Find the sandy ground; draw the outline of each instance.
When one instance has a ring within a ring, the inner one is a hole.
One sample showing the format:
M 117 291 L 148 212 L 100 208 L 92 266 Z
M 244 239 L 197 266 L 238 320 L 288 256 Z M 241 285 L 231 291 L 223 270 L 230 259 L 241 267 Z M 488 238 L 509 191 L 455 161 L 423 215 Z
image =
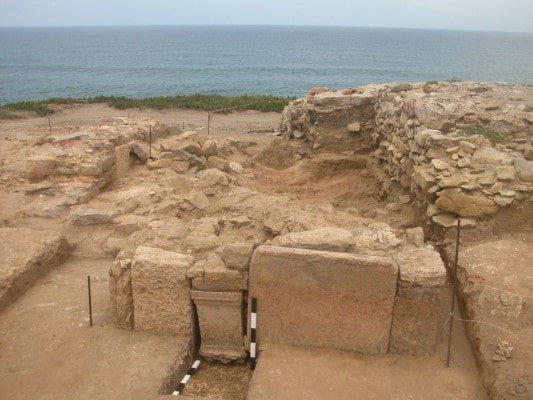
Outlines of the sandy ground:
M 15 179 L 7 182 L 0 192 L 0 224 L 61 231 L 72 243 L 79 244 L 72 257 L 40 280 L 12 305 L 0 313 L 0 399 L 67 399 L 152 398 L 157 392 L 179 350 L 186 344 L 180 339 L 119 330 L 113 326 L 108 301 L 108 269 L 113 260 L 102 256 L 93 238 L 99 234 L 92 228 L 74 228 L 63 218 L 55 219 L 27 218 L 16 215 L 17 205 L 24 200 L 24 192 L 18 188 L 24 183 Z M 297 349 L 274 349 L 260 361 L 249 399 L 320 398 L 485 399 L 466 337 L 461 333 L 454 338 L 453 369 L 443 369 L 442 336 L 436 356 L 425 359 L 388 356 L 372 358 L 346 353 Z M 319 203 L 331 199 L 341 206 L 345 203 L 370 212 L 379 205 L 373 194 L 373 178 L 363 171 L 334 177 L 324 175 L 324 171 L 300 171 L 298 179 L 290 180 L 295 171 L 280 173 L 274 170 L 258 167 L 257 172 L 262 178 L 251 181 L 242 178 L 242 182 L 266 193 L 294 193 L 293 200 L 302 204 Z M 102 120 L 116 116 L 147 117 L 184 125 L 185 129 L 207 134 L 207 113 L 187 110 L 158 111 L 138 110 L 117 111 L 104 105 L 76 105 L 59 111 L 51 116 L 50 121 L 54 132 L 70 132 L 78 127 L 98 125 Z M 245 399 L 250 373 L 245 366 L 229 368 L 205 364 L 190 383 L 184 394 L 226 399 Z M 236 137 L 265 144 L 273 140 L 272 131 L 279 127 L 280 114 L 249 112 L 213 116 L 210 134 Z M 24 120 L 0 122 L 0 162 L 5 166 L 24 165 L 24 151 L 5 138 L 20 134 L 46 134 L 49 129 L 48 118 L 29 118 Z M 93 278 L 94 327 L 88 328 L 87 291 L 87 274 Z M 413 223 L 414 216 L 407 211 L 395 217 L 391 224 Z

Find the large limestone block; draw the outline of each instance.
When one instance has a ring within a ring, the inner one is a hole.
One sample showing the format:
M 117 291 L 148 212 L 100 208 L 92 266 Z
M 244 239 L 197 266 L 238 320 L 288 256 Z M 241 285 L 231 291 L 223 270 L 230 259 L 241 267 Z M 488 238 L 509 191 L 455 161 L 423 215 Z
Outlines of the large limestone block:
M 125 259 L 123 260 L 116 260 L 109 270 L 109 274 L 110 278 L 109 283 L 109 289 L 111 308 L 116 325 L 120 328 L 130 330 L 134 328 L 134 322 L 133 318 L 134 314 L 131 278 L 131 259 Z
M 347 252 L 355 245 L 353 236 L 351 232 L 345 229 L 333 227 L 325 227 L 308 231 L 289 233 L 275 238 L 273 243 L 282 247 L 300 248 L 305 249 L 329 251 L 342 252 Z
M 35 230 L 24 228 L 0 228 L 0 310 L 7 306 L 26 291 L 41 276 L 64 260 L 70 252 L 70 247 L 64 236 L 57 232 L 48 230 Z
M 463 217 L 467 217 L 478 218 L 494 214 L 498 211 L 498 206 L 490 199 L 477 195 L 466 194 L 458 189 L 445 189 L 437 193 L 439 197 L 435 203 L 437 207 L 446 212 L 451 212 Z
M 191 279 L 193 288 L 198 290 L 207 291 L 228 291 L 247 290 L 248 286 L 248 272 L 235 270 L 227 268 L 223 261 L 215 254 L 210 254 L 206 261 L 201 261 L 197 263 L 187 272 L 187 276 Z
M 394 257 L 399 269 L 399 277 L 397 298 L 394 309 L 394 314 L 390 342 L 390 352 L 404 354 L 428 354 L 434 351 L 440 314 L 441 300 L 441 289 L 444 285 L 446 280 L 446 270 L 443 262 L 437 251 L 425 248 L 411 248 L 398 253 Z
M 244 359 L 246 355 L 244 347 L 244 342 L 243 323 L 242 319 L 243 313 L 243 292 L 216 292 L 192 290 L 190 295 L 196 306 L 200 330 L 201 339 L 200 356 L 219 360 L 225 362 L 230 361 Z
M 261 349 L 277 344 L 326 347 L 358 351 L 365 354 L 386 353 L 388 349 L 393 307 L 397 283 L 397 267 L 391 258 L 278 247 L 260 246 L 254 252 L 250 265 L 250 276 L 249 295 L 257 297 L 258 306 L 257 317 L 257 342 Z
M 116 162 L 116 170 L 117 178 L 121 178 L 125 176 L 130 167 L 130 146 L 126 144 L 127 145 L 120 145 L 115 148 Z
M 192 257 L 184 254 L 146 247 L 138 247 L 133 258 L 131 270 L 135 327 L 136 329 L 147 330 L 163 334 L 177 334 L 188 335 L 192 334 L 191 306 L 190 302 L 188 281 L 185 273 L 192 263 Z
M 256 243 L 250 243 L 243 242 L 239 243 L 231 243 L 227 244 L 223 247 L 222 254 L 222 259 L 228 268 L 243 271 L 247 271 L 248 269 L 251 256 L 256 245 Z

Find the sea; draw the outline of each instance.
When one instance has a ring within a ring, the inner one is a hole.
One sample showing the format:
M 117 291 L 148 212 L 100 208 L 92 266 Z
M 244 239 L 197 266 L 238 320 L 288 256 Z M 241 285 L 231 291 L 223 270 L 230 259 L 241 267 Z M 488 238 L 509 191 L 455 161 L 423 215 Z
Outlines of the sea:
M 230 95 L 261 94 L 280 96 L 302 96 L 315 86 L 334 88 L 356 87 L 363 84 L 391 82 L 463 81 L 503 82 L 513 84 L 533 84 L 533 33 L 523 33 L 348 27 L 276 26 L 124 26 L 120 27 L 68 27 L 0 28 L 0 105 L 13 102 L 61 97 L 82 98 L 100 96 L 125 96 L 137 98 L 184 95 L 197 93 Z

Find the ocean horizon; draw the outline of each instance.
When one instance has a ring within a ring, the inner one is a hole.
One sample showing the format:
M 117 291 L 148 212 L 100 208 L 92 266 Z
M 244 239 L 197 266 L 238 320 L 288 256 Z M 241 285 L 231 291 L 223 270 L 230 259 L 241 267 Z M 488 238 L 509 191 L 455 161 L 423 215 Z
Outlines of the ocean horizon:
M 252 25 L 155 25 L 150 26 L 23 27 L 15 28 L 0 28 L 0 105 L 13 102 L 61 97 L 81 98 L 100 96 L 124 96 L 137 98 L 184 95 L 199 93 L 228 95 L 261 94 L 280 96 L 304 96 L 314 85 L 335 88 L 355 87 L 371 83 L 440 81 L 453 80 L 533 84 L 533 33 L 394 28 Z

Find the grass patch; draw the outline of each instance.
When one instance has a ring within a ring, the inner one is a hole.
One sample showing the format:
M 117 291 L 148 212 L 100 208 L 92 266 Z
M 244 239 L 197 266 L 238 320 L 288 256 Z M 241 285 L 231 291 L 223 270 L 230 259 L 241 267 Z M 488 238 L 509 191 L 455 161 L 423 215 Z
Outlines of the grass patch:
M 103 103 L 120 110 L 131 108 L 151 108 L 159 110 L 168 109 L 190 109 L 228 113 L 233 111 L 254 110 L 265 112 L 281 112 L 286 105 L 296 98 L 292 97 L 285 98 L 263 95 L 253 95 L 233 96 L 211 95 L 195 94 L 184 96 L 169 96 L 138 99 L 121 96 L 99 96 L 91 98 L 76 99 L 66 98 L 53 98 L 41 101 L 26 101 L 8 104 L 0 107 L 0 118 L 4 119 L 16 117 L 12 112 L 27 112 L 41 117 L 49 115 L 55 112 L 48 105 L 58 105 Z
M 492 88 L 487 86 L 479 86 L 469 90 L 473 91 L 471 92 L 480 93 L 484 93 L 492 90 Z
M 493 145 L 504 142 L 503 136 L 497 132 L 482 126 L 477 125 L 475 126 L 468 126 L 461 129 L 469 135 L 481 135 L 488 139 Z
M 435 85 L 439 84 L 439 82 L 435 80 L 430 80 L 432 81 L 428 81 L 425 83 L 431 85 Z
M 0 109 L 0 119 L 3 120 L 11 120 L 20 119 L 24 118 L 22 116 L 18 114 L 4 109 Z
M 281 112 L 286 105 L 295 98 L 284 98 L 262 95 L 253 95 L 233 96 L 211 95 L 196 94 L 184 96 L 173 96 L 155 97 L 140 99 L 126 98 L 128 97 L 102 96 L 97 97 L 87 100 L 91 103 L 100 102 L 104 102 L 117 109 L 122 109 L 140 107 L 154 108 L 159 110 L 166 109 L 191 109 L 209 111 L 229 112 L 239 110 L 255 110 L 265 112 Z
M 447 82 L 452 83 L 462 82 L 460 78 L 456 76 L 453 76 L 447 80 Z
M 48 101 L 23 101 L 21 102 L 13 103 L 5 105 L 0 108 L 0 112 L 28 112 L 38 116 L 46 116 L 52 114 L 54 111 L 48 108 Z

